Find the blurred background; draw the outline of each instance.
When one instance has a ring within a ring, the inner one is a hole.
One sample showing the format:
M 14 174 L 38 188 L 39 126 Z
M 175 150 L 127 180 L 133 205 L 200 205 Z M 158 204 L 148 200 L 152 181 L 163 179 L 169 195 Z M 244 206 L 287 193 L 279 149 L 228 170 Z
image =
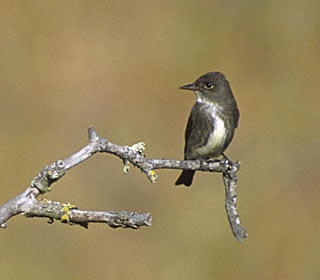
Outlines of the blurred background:
M 112 229 L 105 225 L 91 225 L 88 230 L 55 223 L 51 226 L 43 219 L 27 219 L 21 216 L 10 219 L 7 230 L 0 230 L 0 273 L 4 279 L 57 279 L 61 277 L 74 279 L 320 279 L 320 269 L 319 182 L 319 120 L 320 30 L 320 1 L 151 1 L 147 0 L 135 1 L 0 1 L 0 117 L 1 170 L 0 204 L 4 203 L 22 192 L 44 166 L 58 159 L 66 158 L 87 144 L 87 127 L 94 125 L 99 135 L 121 145 L 131 145 L 143 140 L 147 145 L 146 155 L 151 158 L 183 158 L 184 131 L 188 115 L 195 98 L 194 94 L 177 90 L 180 85 L 193 82 L 200 75 L 210 71 L 222 71 L 230 82 L 241 112 L 240 125 L 226 155 L 232 159 L 241 161 L 238 186 L 238 206 L 241 220 L 250 236 L 241 244 L 232 235 L 224 208 L 224 189 L 221 174 L 197 173 L 192 188 L 175 187 L 174 183 L 180 171 L 175 170 L 158 171 L 159 181 L 153 186 L 138 169 L 132 168 L 126 176 L 122 172 L 122 161 L 110 155 L 98 154 L 68 172 L 64 178 L 53 186 L 53 191 L 43 196 L 55 201 L 70 202 L 82 209 L 111 211 L 124 210 L 153 213 L 153 226 L 135 230 Z

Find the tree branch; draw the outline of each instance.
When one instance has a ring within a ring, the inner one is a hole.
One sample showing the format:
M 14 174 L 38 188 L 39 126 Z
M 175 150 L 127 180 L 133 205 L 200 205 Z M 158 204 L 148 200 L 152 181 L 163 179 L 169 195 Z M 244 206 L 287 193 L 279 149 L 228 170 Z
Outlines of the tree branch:
M 57 220 L 61 221 L 63 223 L 72 224 L 76 224 L 88 228 L 88 223 L 105 223 L 114 228 L 120 227 L 125 228 L 131 228 L 136 229 L 142 226 L 151 226 L 152 218 L 150 214 L 137 214 L 139 213 L 125 211 L 115 212 L 87 211 L 80 210 L 74 205 L 69 204 L 71 203 L 62 204 L 59 202 L 52 202 L 48 200 L 35 200 L 31 206 L 29 211 L 25 212 L 25 216 L 30 217 L 38 217 L 49 218 L 50 222 Z
M 223 172 L 223 180 L 225 187 L 225 209 L 226 209 L 229 222 L 233 234 L 240 242 L 248 236 L 245 229 L 241 224 L 236 204 L 236 184 L 238 179 L 237 176 L 237 172 L 240 168 L 240 163 L 237 161 L 228 166 L 230 160 L 225 160 L 226 168 L 227 171 Z
M 210 161 L 190 160 L 154 159 L 149 159 L 144 156 L 145 144 L 141 142 L 132 146 L 120 146 L 98 136 L 94 128 L 90 127 L 88 130 L 89 136 L 89 144 L 68 158 L 62 160 L 58 160 L 42 170 L 39 175 L 35 177 L 28 188 L 20 195 L 0 207 L 0 227 L 6 227 L 6 222 L 12 217 L 19 214 L 23 214 L 28 217 L 45 217 L 51 220 L 59 220 L 64 223 L 77 224 L 87 227 L 89 223 L 106 223 L 112 227 L 137 228 L 141 226 L 150 226 L 152 219 L 151 214 L 141 214 L 124 211 L 114 212 L 83 211 L 70 204 L 61 204 L 60 202 L 40 201 L 36 199 L 37 196 L 51 190 L 51 185 L 65 175 L 67 170 L 82 162 L 98 152 L 112 154 L 123 160 L 125 174 L 129 169 L 129 162 L 143 171 L 151 182 L 155 183 L 158 177 L 154 170 L 161 169 L 187 169 L 204 171 L 209 172 L 222 172 L 226 189 L 226 205 L 227 213 L 231 228 L 236 238 L 241 241 L 247 236 L 244 228 L 241 226 L 236 206 L 236 186 L 237 178 L 236 174 L 239 169 L 240 164 L 238 162 L 234 163 L 226 159 Z

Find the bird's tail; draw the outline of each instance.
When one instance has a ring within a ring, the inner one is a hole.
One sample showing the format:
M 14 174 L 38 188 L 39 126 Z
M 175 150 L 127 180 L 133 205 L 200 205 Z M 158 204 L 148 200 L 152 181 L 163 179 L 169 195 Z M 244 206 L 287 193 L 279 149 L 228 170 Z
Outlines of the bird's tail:
M 194 170 L 183 170 L 183 171 L 177 180 L 175 184 L 176 185 L 182 185 L 182 184 L 186 186 L 190 186 L 192 183 L 195 172 Z

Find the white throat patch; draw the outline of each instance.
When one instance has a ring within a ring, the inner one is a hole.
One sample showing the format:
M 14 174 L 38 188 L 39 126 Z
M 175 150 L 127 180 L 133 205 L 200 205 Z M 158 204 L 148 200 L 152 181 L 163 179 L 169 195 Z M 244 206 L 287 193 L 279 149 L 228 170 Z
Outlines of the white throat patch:
M 202 93 L 199 91 L 195 91 L 197 100 L 197 102 L 204 102 L 204 99 Z

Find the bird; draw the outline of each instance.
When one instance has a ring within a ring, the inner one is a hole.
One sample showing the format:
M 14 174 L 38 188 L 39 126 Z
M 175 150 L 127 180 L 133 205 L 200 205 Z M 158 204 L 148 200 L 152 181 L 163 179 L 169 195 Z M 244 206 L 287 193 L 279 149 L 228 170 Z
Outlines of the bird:
M 184 160 L 206 160 L 219 157 L 221 155 L 226 158 L 224 151 L 226 150 L 233 138 L 236 127 L 237 129 L 240 114 L 237 104 L 232 92 L 229 82 L 221 72 L 209 72 L 199 77 L 194 83 L 185 85 L 179 88 L 183 90 L 194 91 L 196 96 L 196 101 L 191 110 L 188 120 L 185 132 L 185 137 Z M 174 185 L 180 185 L 191 186 L 195 172 L 194 170 L 183 170 Z

